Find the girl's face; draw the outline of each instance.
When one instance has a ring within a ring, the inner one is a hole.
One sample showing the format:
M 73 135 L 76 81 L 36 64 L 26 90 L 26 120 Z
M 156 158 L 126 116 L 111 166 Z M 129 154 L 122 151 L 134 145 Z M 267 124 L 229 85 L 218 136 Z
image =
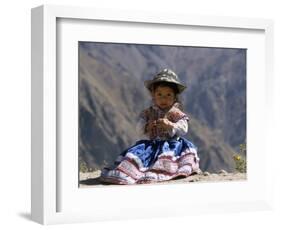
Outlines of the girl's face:
M 155 103 L 158 107 L 162 109 L 166 109 L 170 107 L 174 104 L 176 97 L 175 93 L 173 89 L 167 86 L 158 86 L 154 91 L 153 96 Z

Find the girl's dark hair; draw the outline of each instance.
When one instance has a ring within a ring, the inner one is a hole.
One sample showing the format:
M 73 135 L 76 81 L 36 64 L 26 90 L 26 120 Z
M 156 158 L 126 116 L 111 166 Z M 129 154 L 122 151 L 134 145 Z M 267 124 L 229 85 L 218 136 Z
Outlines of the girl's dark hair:
M 167 82 L 157 82 L 153 84 L 151 88 L 152 91 L 154 91 L 159 87 L 170 87 L 174 92 L 176 96 L 177 94 L 178 96 L 179 92 L 177 85 L 173 83 Z

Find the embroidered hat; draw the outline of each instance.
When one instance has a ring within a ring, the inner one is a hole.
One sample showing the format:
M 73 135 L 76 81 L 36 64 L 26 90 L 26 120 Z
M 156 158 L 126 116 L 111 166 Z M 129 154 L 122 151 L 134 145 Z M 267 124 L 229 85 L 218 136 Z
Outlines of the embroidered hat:
M 168 69 L 164 69 L 154 76 L 153 80 L 148 80 L 144 81 L 144 85 L 145 85 L 147 89 L 151 91 L 152 89 L 153 84 L 157 83 L 158 82 L 167 82 L 172 83 L 176 85 L 178 89 L 179 94 L 180 93 L 184 90 L 185 90 L 186 86 L 179 82 L 178 77 L 172 70 Z

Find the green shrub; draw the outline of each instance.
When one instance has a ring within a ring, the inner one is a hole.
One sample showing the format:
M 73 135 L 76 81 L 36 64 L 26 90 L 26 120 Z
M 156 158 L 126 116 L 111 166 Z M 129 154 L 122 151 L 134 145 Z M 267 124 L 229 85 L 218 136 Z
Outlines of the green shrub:
M 235 168 L 238 172 L 242 173 L 246 173 L 247 168 L 246 155 L 246 142 L 245 144 L 241 144 L 240 147 L 240 152 L 236 154 L 233 155 L 233 157 L 235 164 Z
M 80 161 L 79 170 L 80 172 L 85 173 L 89 171 L 86 163 L 84 162 L 86 161 Z

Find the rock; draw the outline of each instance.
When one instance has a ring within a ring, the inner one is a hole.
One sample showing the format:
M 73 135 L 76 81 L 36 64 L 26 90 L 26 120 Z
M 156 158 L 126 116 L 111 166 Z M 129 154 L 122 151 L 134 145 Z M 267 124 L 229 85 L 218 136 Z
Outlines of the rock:
M 227 175 L 229 173 L 227 172 L 226 171 L 222 169 L 222 170 L 219 171 L 219 174 L 223 175 Z
M 210 176 L 210 173 L 206 171 L 202 174 L 205 176 Z
M 194 178 L 189 181 L 190 182 L 197 182 L 201 180 L 198 178 Z

